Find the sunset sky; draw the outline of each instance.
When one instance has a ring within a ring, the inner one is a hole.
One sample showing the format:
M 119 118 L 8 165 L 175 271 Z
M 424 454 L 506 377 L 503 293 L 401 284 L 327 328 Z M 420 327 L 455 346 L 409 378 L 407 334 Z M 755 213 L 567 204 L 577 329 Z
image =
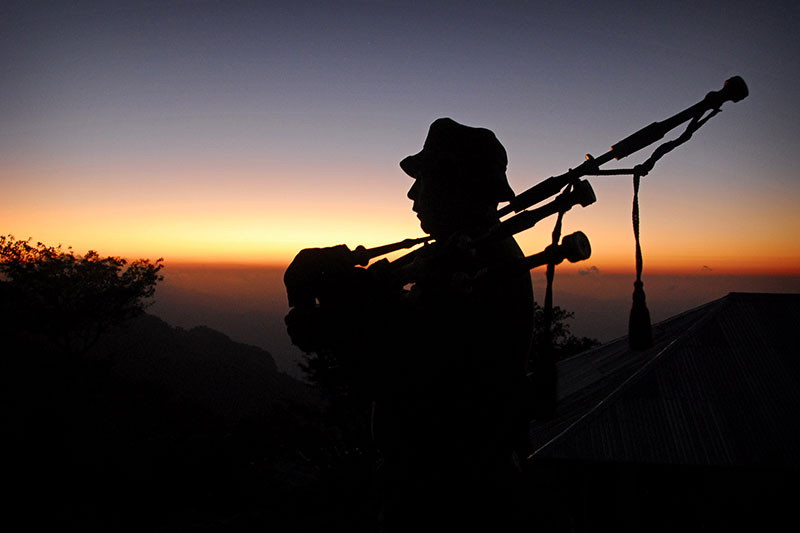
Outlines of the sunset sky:
M 301 247 L 341 244 L 372 246 L 422 234 L 405 193 L 411 184 L 397 162 L 420 149 L 432 120 L 443 117 L 493 130 L 509 152 L 508 180 L 517 192 L 581 163 L 585 153 L 601 156 L 612 144 L 653 121 L 662 120 L 695 103 L 735 74 L 747 81 L 751 96 L 738 103 L 730 103 L 686 144 L 666 156 L 641 184 L 642 240 L 648 272 L 800 274 L 800 184 L 797 161 L 800 150 L 800 42 L 795 31 L 800 12 L 797 1 L 652 2 L 362 1 L 224 2 L 189 1 L 85 2 L 5 1 L 0 12 L 0 233 L 114 255 L 183 261 L 287 264 Z M 593 258 L 575 269 L 595 266 L 603 272 L 632 270 L 631 185 L 629 177 L 591 177 L 598 203 L 566 215 L 564 233 L 583 230 L 592 242 Z M 547 244 L 554 220 L 548 219 L 518 237 L 527 254 L 537 253 Z M 648 157 L 655 145 L 619 163 L 627 167 Z

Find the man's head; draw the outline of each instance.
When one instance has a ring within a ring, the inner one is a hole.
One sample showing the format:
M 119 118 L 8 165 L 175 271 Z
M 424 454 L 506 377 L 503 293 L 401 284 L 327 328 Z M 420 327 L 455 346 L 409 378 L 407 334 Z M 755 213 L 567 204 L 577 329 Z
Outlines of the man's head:
M 479 225 L 495 214 L 498 202 L 510 200 L 515 196 L 506 179 L 507 156 L 504 148 L 491 130 L 465 126 L 445 117 L 432 122 L 422 150 L 418 153 L 407 157 L 400 162 L 401 168 L 416 181 L 409 191 L 408 197 L 412 200 L 423 230 L 435 236 L 444 236 L 454 231 Z

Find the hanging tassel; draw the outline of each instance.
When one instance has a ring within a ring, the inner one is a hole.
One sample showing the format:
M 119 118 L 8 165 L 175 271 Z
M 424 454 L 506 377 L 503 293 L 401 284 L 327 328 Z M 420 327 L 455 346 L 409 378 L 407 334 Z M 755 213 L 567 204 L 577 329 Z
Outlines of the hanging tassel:
M 545 337 L 541 343 L 542 352 L 537 354 L 530 376 L 533 393 L 533 418 L 541 420 L 551 420 L 555 418 L 558 406 L 558 377 L 552 333 L 553 299 L 553 287 L 555 267 L 555 263 L 548 263 L 546 273 L 546 281 L 547 281 L 543 311 L 543 325 L 542 330 Z M 552 244 L 556 246 L 561 238 L 562 223 L 564 211 L 559 211 L 552 235 Z
M 634 285 L 632 308 L 630 313 L 628 337 L 630 348 L 634 350 L 643 350 L 651 347 L 653 343 L 651 323 L 649 310 L 646 305 L 646 300 L 642 281 L 637 280 Z
M 542 351 L 537 353 L 532 375 L 534 402 L 533 417 L 539 420 L 550 420 L 555 417 L 557 409 L 557 372 L 552 334 L 552 293 L 555 265 L 551 263 L 547 265 L 546 277 L 547 283 L 543 313 L 543 325 L 542 330 L 544 338 L 540 345 Z M 561 212 L 556 226 L 558 232 L 553 235 L 556 243 L 560 232 Z
M 629 347 L 634 350 L 643 350 L 651 347 L 653 343 L 650 315 L 646 305 L 646 299 L 641 278 L 643 263 L 639 234 L 639 213 L 638 196 L 640 181 L 640 177 L 647 172 L 636 166 L 634 170 L 633 181 L 634 189 L 632 217 L 636 251 L 636 279 L 634 287 L 632 307 L 629 319 L 629 331 L 628 335 Z

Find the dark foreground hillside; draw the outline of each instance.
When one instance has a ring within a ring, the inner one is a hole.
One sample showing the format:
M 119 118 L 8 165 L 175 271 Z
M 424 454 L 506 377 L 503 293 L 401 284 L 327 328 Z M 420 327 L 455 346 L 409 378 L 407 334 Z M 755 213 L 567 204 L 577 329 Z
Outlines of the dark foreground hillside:
M 93 531 L 148 531 L 315 530 L 348 518 L 335 517 L 337 506 L 330 494 L 346 497 L 349 491 L 331 466 L 339 463 L 330 444 L 336 440 L 323 421 L 319 397 L 306 385 L 276 370 L 272 356 L 258 348 L 237 343 L 205 326 L 188 330 L 174 328 L 154 316 L 143 315 L 110 332 L 86 354 L 65 354 L 35 336 L 4 332 L 2 415 L 6 485 L 12 488 L 3 521 L 33 529 L 53 527 Z

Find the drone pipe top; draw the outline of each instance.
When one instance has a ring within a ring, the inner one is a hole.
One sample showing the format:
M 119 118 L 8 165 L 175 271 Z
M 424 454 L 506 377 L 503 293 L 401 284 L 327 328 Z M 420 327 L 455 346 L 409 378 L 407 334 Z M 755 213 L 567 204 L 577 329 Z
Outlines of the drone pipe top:
M 561 175 L 548 178 L 516 196 L 509 204 L 499 210 L 498 215 L 502 217 L 512 212 L 519 212 L 556 194 L 568 184 L 583 176 L 596 174 L 600 166 L 614 158 L 619 160 L 661 139 L 666 133 L 684 122 L 700 116 L 708 110 L 718 109 L 726 101 L 738 102 L 749 94 L 747 86 L 741 77 L 735 76 L 725 81 L 722 90 L 709 92 L 704 99 L 690 107 L 660 122 L 654 122 L 613 145 L 609 151 L 596 158 L 590 156 L 579 166 Z

